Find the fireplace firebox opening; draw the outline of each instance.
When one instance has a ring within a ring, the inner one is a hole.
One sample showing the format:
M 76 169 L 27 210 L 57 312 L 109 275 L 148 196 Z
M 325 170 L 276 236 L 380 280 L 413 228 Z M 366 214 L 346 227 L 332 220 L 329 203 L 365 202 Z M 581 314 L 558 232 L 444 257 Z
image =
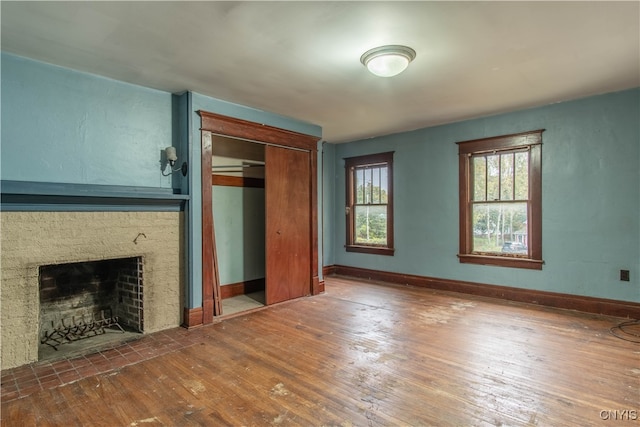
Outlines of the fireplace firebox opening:
M 39 266 L 40 313 L 39 330 L 39 361 L 84 352 L 118 342 L 131 341 L 132 335 L 139 336 L 144 330 L 143 283 L 143 258 L 139 257 L 123 258 Z

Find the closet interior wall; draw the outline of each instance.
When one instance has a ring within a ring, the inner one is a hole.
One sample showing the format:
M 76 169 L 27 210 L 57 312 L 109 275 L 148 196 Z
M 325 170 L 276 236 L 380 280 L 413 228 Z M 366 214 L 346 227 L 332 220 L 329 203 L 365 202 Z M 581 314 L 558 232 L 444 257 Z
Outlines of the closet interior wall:
M 227 138 L 220 136 L 212 136 L 212 207 L 221 299 L 236 298 L 241 295 L 250 295 L 257 301 L 255 306 L 264 305 L 265 271 L 265 191 L 264 186 L 265 170 L 264 166 L 265 154 L 265 146 L 261 144 Z M 223 303 L 222 316 L 232 307 Z M 234 302 L 233 311 L 237 311 Z

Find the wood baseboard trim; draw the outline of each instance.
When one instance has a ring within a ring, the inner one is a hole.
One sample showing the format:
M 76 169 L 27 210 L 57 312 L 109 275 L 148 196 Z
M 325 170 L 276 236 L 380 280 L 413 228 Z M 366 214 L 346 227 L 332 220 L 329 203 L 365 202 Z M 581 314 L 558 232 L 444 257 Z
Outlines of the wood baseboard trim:
M 324 293 L 325 291 L 325 284 L 324 280 L 322 280 L 318 282 L 318 287 L 319 293 Z
M 203 307 L 198 307 L 190 309 L 185 307 L 183 314 L 183 322 L 182 326 L 188 329 L 201 326 L 203 325 Z
M 330 265 L 332 266 L 323 266 L 322 271 L 323 275 L 324 276 L 322 277 L 331 275 L 336 274 L 336 266 L 334 265 Z
M 354 267 L 336 265 L 329 268 L 335 274 L 399 284 L 404 284 L 438 290 L 455 292 L 527 303 L 551 307 L 626 318 L 640 319 L 640 303 L 615 300 L 544 291 L 524 289 L 502 286 L 429 277 L 365 269 Z
M 225 285 L 220 286 L 220 291 L 221 299 L 225 299 L 240 295 L 249 294 L 247 293 L 257 292 L 265 289 L 265 278 L 257 279 L 246 281 Z

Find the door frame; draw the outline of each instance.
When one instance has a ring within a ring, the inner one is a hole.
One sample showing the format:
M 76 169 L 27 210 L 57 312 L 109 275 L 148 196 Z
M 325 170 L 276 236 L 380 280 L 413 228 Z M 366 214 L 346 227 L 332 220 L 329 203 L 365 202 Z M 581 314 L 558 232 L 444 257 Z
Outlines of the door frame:
M 318 260 L 317 165 L 317 143 L 320 138 L 314 136 L 200 110 L 196 112 L 201 116 L 201 141 L 202 149 L 201 153 L 202 213 L 202 295 L 203 299 L 202 310 L 202 324 L 212 323 L 215 316 L 219 316 L 221 312 L 220 285 L 218 272 L 213 219 L 212 198 L 212 135 L 216 135 L 291 148 L 305 151 L 309 153 L 310 171 L 309 183 L 311 191 L 310 204 L 310 211 L 311 235 L 309 236 L 311 244 L 310 264 L 311 280 L 311 294 L 316 295 L 320 292 Z

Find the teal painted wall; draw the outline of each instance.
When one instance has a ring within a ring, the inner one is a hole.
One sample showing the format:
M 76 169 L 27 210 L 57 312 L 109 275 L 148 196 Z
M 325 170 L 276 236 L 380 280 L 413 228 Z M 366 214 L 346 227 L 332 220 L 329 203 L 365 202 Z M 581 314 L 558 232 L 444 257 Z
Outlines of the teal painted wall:
M 334 264 L 433 277 L 622 300 L 640 302 L 640 88 L 527 110 L 343 144 L 335 145 L 334 242 Z M 542 271 L 460 264 L 456 256 L 458 249 L 458 161 L 456 142 L 532 130 L 544 128 L 542 152 L 543 216 L 543 256 L 545 263 Z M 344 157 L 394 151 L 394 222 L 396 253 L 393 257 L 345 252 L 345 228 L 343 206 L 345 198 Z M 619 269 L 631 270 L 631 282 L 619 281 Z M 332 263 L 330 254 L 324 263 Z
M 174 143 L 171 94 L 108 79 L 2 53 L 1 58 L 1 109 L 1 180 L 86 184 L 117 185 L 171 188 L 173 179 L 160 174 L 162 150 Z
M 202 235 L 200 166 L 201 161 L 200 118 L 196 111 L 203 110 L 252 121 L 320 137 L 321 127 L 289 118 L 193 93 L 172 94 L 129 84 L 12 55 L 2 52 L 1 57 L 1 116 L 0 180 L 168 188 L 175 188 L 192 197 L 185 205 L 185 233 L 188 285 L 185 294 L 187 308 L 201 307 L 202 303 L 202 264 L 201 253 Z M 180 164 L 187 159 L 190 173 L 184 179 L 178 172 L 167 178 L 161 175 L 162 150 L 171 144 L 177 148 Z
M 212 206 L 213 212 L 220 284 L 226 285 L 265 277 L 265 192 L 263 188 L 238 187 L 226 186 L 212 186 Z
M 324 143 L 319 151 L 322 162 L 322 176 L 320 181 L 322 184 L 321 193 L 322 201 L 318 205 L 321 210 L 321 223 L 320 232 L 322 237 L 323 251 L 322 249 L 323 261 L 321 265 L 328 266 L 336 264 L 335 259 L 334 246 L 335 224 L 333 212 L 337 212 L 337 207 L 341 207 L 344 202 L 337 202 L 335 199 L 335 184 L 337 179 L 336 172 L 336 163 L 335 158 L 336 146 L 332 144 Z

